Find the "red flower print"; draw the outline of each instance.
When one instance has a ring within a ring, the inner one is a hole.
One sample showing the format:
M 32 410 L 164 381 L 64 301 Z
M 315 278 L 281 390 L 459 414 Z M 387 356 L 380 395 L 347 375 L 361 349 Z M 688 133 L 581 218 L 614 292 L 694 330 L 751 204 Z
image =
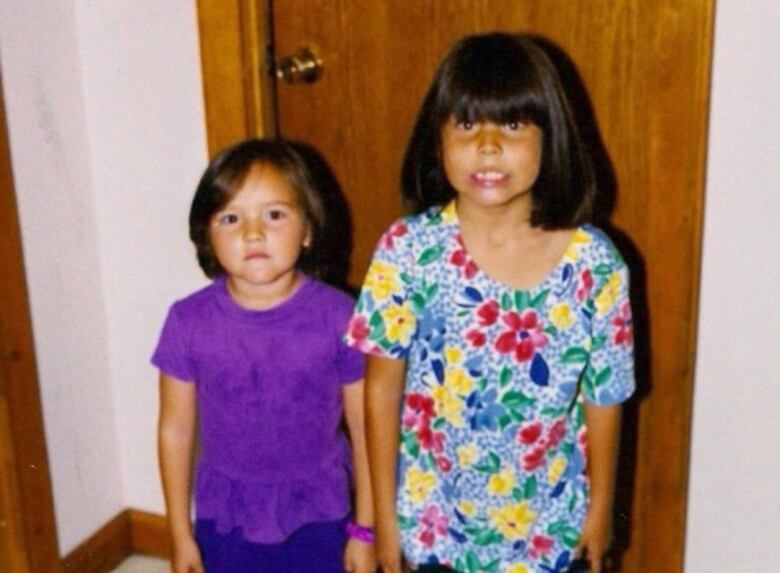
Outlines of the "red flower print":
M 448 259 L 451 264 L 461 268 L 461 272 L 465 278 L 469 279 L 476 275 L 478 268 L 467 252 L 461 236 L 458 234 L 456 238 L 459 247 L 452 251 Z
M 351 318 L 348 328 L 348 337 L 356 342 L 360 342 L 366 339 L 369 334 L 369 330 L 366 318 L 361 315 L 356 315 Z
M 630 304 L 627 300 L 621 304 L 618 314 L 612 318 L 611 322 L 615 329 L 613 337 L 613 344 L 631 344 L 633 337 L 633 328 Z
M 489 326 L 496 322 L 499 314 L 499 303 L 495 300 L 489 300 L 479 305 L 476 310 L 477 320 L 480 326 Z
M 446 535 L 448 523 L 448 517 L 435 505 L 429 505 L 423 512 L 420 518 L 420 528 L 417 537 L 424 546 L 431 547 L 435 540 L 436 536 Z
M 589 295 L 594 283 L 590 269 L 584 269 L 579 273 L 577 286 L 575 290 L 574 296 L 577 302 L 582 302 Z
M 486 335 L 482 332 L 476 329 L 472 329 L 467 331 L 465 335 L 466 340 L 474 347 L 480 347 L 484 345 L 486 341 Z
M 452 467 L 452 463 L 449 459 L 444 456 L 439 456 L 441 457 L 436 458 L 436 463 L 440 470 L 446 473 L 450 471 Z
M 521 313 L 511 311 L 504 314 L 501 318 L 504 323 L 509 329 L 502 332 L 496 339 L 494 343 L 494 348 L 501 353 L 513 352 L 517 361 L 522 362 L 530 360 L 534 353 L 535 349 L 545 346 L 547 342 L 547 337 L 543 331 L 535 309 L 526 309 Z
M 564 418 L 558 418 L 552 423 L 547 432 L 545 443 L 548 448 L 553 448 L 557 446 L 565 434 L 566 428 L 566 423 Z
M 407 231 L 407 227 L 403 221 L 396 221 L 383 235 L 380 241 L 382 246 L 387 249 L 393 248 L 394 244 L 394 238 L 404 236 Z
M 444 437 L 444 433 L 439 431 L 435 432 L 431 430 L 430 426 L 427 425 L 418 429 L 417 436 L 419 444 L 423 449 L 430 450 L 437 453 L 441 453 L 443 451 Z
M 428 427 L 430 420 L 434 414 L 434 403 L 432 398 L 419 393 L 411 393 L 406 397 L 406 402 L 402 416 L 402 425 L 406 428 L 412 428 L 416 426 L 421 429 Z
M 523 424 L 518 430 L 517 435 L 517 439 L 520 443 L 529 445 L 535 442 L 541 434 L 542 428 L 542 423 L 539 421 L 531 421 Z
M 537 444 L 524 454 L 521 459 L 521 466 L 524 471 L 532 471 L 539 467 L 544 461 L 546 449 L 543 445 Z
M 538 534 L 534 534 L 530 541 L 530 554 L 532 558 L 537 559 L 541 556 L 547 554 L 553 546 L 554 542 L 553 538 Z

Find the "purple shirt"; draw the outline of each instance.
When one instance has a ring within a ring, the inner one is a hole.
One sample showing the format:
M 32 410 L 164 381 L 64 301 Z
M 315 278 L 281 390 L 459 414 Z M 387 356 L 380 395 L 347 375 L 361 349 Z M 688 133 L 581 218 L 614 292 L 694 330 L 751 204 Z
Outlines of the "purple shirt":
M 363 377 L 363 355 L 345 345 L 342 340 L 354 303 L 347 294 L 307 277 L 289 299 L 272 308 L 260 311 L 243 309 L 229 296 L 223 276 L 207 287 L 175 303 L 170 310 L 151 363 L 170 376 L 196 384 L 199 424 L 199 454 L 195 482 L 195 502 L 197 518 L 215 520 L 220 534 L 240 527 L 246 540 L 259 543 L 279 543 L 305 523 L 339 519 L 349 511 L 349 449 L 340 424 L 342 416 L 342 385 Z

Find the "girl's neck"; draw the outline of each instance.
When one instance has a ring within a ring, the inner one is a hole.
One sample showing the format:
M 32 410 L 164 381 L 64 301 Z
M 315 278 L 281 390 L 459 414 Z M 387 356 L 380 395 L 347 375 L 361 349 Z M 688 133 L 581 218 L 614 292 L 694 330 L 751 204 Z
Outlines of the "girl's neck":
M 491 237 L 502 238 L 519 237 L 537 234 L 541 229 L 531 226 L 531 201 L 515 201 L 508 204 L 487 207 L 474 204 L 456 197 L 456 211 L 461 228 L 465 227 L 487 239 Z
M 253 285 L 230 275 L 226 276 L 225 283 L 229 295 L 237 305 L 248 310 L 266 310 L 279 305 L 291 297 L 303 283 L 303 276 L 297 270 L 283 280 L 266 285 Z

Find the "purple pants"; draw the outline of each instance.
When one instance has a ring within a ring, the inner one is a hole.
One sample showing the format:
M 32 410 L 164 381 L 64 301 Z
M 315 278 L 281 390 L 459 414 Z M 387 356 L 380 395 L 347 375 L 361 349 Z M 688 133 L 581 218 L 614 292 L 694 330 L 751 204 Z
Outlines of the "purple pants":
M 302 526 L 283 542 L 276 544 L 261 544 L 244 541 L 238 528 L 225 536 L 217 533 L 214 522 L 209 520 L 197 520 L 195 526 L 195 536 L 206 573 L 344 573 L 342 557 L 347 538 L 345 531 L 347 518 L 335 521 L 313 523 Z

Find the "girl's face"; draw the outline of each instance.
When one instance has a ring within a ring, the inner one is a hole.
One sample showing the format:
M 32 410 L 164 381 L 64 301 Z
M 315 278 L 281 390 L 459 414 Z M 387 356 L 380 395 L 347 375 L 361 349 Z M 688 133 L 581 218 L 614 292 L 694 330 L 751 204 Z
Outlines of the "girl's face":
M 459 201 L 484 207 L 506 206 L 519 201 L 530 201 L 532 188 L 539 174 L 542 151 L 542 130 L 533 123 L 514 122 L 503 124 L 497 124 L 490 121 L 458 122 L 452 115 L 442 127 L 442 161 L 444 170 L 449 182 L 457 192 Z
M 247 174 L 243 183 L 234 196 L 224 207 L 212 216 L 209 226 L 210 244 L 217 259 L 227 273 L 228 288 L 240 304 L 257 307 L 269 306 L 285 299 L 294 289 L 296 282 L 295 266 L 303 247 L 307 246 L 310 239 L 307 221 L 298 200 L 296 191 L 287 179 L 272 165 L 253 165 Z

